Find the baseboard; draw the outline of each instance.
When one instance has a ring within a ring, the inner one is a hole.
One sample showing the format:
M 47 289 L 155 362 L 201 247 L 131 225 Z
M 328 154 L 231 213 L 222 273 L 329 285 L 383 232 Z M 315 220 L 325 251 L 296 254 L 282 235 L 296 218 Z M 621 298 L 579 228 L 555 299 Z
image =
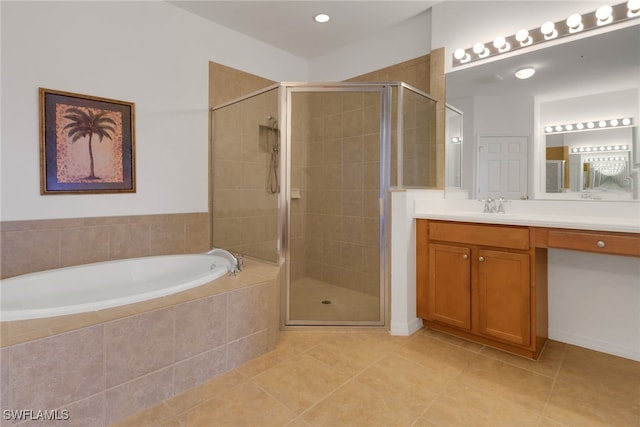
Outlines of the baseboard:
M 637 361 L 640 361 L 640 351 L 636 349 L 636 350 L 613 343 L 599 340 L 588 337 L 566 332 L 567 331 L 558 330 L 549 328 L 548 333 L 549 339 L 574 345 L 605 353 Z
M 418 318 L 414 318 L 414 319 L 407 322 L 395 322 L 391 324 L 390 329 L 390 334 L 396 336 L 409 336 L 413 334 L 417 331 L 422 328 L 422 319 Z

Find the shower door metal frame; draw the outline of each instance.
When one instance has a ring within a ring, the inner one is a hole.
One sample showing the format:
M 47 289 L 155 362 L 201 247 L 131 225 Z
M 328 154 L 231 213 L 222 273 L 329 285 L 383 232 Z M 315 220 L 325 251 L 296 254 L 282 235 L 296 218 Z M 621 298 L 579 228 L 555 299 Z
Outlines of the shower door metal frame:
M 286 330 L 301 326 L 386 326 L 386 321 L 389 317 L 387 302 L 390 292 L 390 256 L 388 251 L 390 239 L 390 157 L 391 135 L 391 88 L 395 83 L 355 83 L 282 83 L 280 95 L 280 120 L 285 137 L 281 144 L 281 191 L 279 197 L 279 208 L 280 219 L 279 223 L 280 243 L 279 251 L 280 257 L 282 289 L 281 308 L 281 328 Z M 330 92 L 380 92 L 380 144 L 379 229 L 380 259 L 379 318 L 374 321 L 295 320 L 290 318 L 290 242 L 291 150 L 292 138 L 291 116 L 292 94 L 305 92 L 325 93 Z

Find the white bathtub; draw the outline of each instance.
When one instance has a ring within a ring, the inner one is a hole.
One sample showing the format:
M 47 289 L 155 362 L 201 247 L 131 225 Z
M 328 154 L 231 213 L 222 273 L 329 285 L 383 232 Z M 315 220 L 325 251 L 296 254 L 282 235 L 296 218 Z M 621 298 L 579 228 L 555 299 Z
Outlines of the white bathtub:
M 220 256 L 205 254 L 179 255 L 157 256 L 110 261 L 63 268 L 27 274 L 11 278 L 0 280 L 0 321 L 9 321 L 48 317 L 93 311 L 142 301 L 172 294 L 202 285 L 223 276 L 230 271 L 231 265 L 228 260 Z

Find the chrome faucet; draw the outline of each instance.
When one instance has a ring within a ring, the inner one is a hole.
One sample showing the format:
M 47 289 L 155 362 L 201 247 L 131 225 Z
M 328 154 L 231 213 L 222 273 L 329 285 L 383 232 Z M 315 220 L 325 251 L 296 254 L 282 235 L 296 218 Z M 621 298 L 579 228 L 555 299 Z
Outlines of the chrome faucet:
M 489 197 L 485 200 L 483 200 L 485 204 L 484 203 L 484 208 L 483 213 L 495 213 L 495 209 L 494 200 L 490 197 Z
M 242 270 L 243 264 L 243 256 L 239 254 L 235 255 L 228 251 L 224 249 L 220 248 L 214 248 L 207 252 L 207 254 L 219 256 L 226 259 L 231 263 L 229 271 L 232 276 L 234 276 Z
M 508 201 L 504 197 L 500 196 L 498 200 L 494 200 L 493 198 L 489 197 L 483 201 L 484 205 L 483 213 L 505 213 L 504 204 Z

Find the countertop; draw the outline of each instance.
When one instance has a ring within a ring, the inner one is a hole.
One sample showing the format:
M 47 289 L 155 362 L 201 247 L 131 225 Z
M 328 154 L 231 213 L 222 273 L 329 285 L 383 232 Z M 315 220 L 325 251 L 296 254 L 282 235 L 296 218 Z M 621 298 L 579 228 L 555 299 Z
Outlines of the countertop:
M 593 205 L 578 202 L 574 203 L 560 202 L 556 204 L 538 204 L 534 201 L 510 201 L 506 206 L 506 213 L 482 213 L 482 203 L 472 200 L 450 201 L 416 200 L 414 208 L 414 218 L 495 224 L 530 226 L 586 230 L 634 233 L 640 233 L 640 204 L 630 205 L 611 205 L 609 210 L 598 204 L 594 209 L 590 209 Z

